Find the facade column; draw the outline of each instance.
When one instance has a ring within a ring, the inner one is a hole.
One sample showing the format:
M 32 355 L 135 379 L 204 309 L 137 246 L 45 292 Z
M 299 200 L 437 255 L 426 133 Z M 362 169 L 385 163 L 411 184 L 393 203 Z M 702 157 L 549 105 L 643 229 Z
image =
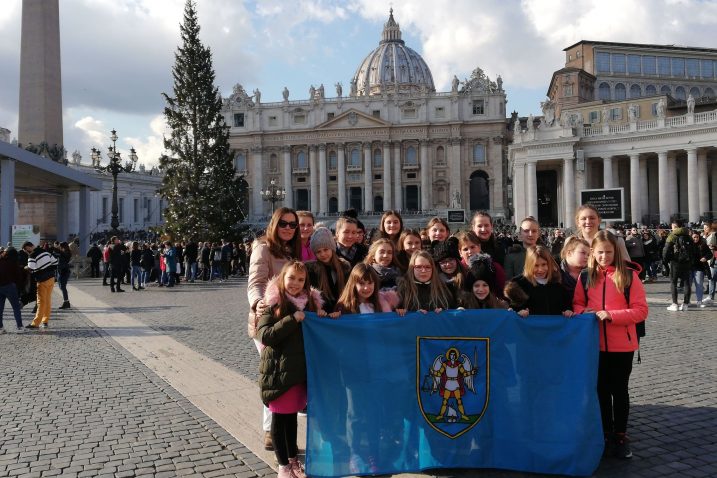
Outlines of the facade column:
M 317 214 L 319 209 L 319 188 L 318 182 L 319 174 L 317 160 L 317 149 L 315 145 L 309 145 L 309 157 L 310 179 L 310 212 Z
M 263 215 L 263 202 L 261 193 L 263 185 L 262 184 L 263 177 L 262 158 L 262 151 L 260 147 L 258 148 L 252 148 L 252 161 L 253 165 L 252 170 L 252 209 L 254 217 L 259 217 Z
M 671 206 L 671 201 L 669 197 L 668 174 L 668 162 L 667 151 L 661 151 L 657 153 L 658 155 L 658 198 L 660 223 L 669 223 L 671 214 L 670 210 Z
M 292 187 L 292 175 L 291 152 L 290 146 L 285 146 L 283 149 L 283 188 L 286 192 L 286 196 L 284 200 L 284 205 L 290 208 L 294 208 L 294 191 Z
M 327 185 L 327 178 L 326 171 L 327 173 L 326 152 L 326 144 L 320 144 L 319 147 L 319 215 L 325 215 L 327 211 L 328 196 Z
M 369 212 L 373 211 L 373 190 L 372 186 L 373 182 L 371 155 L 371 143 L 363 143 L 364 163 L 364 211 Z
M 525 193 L 525 164 L 515 162 L 513 177 L 513 193 L 514 215 L 514 220 L 516 223 L 526 216 Z
M 61 242 L 63 241 L 67 241 L 69 235 L 68 226 L 68 217 L 69 195 L 68 191 L 61 189 L 60 194 L 57 198 L 56 221 L 56 228 L 57 240 Z M 127 205 L 123 205 L 125 210 L 120 209 L 118 216 L 124 219 L 121 223 L 127 224 L 126 209 Z M 121 205 L 120 201 L 118 198 L 118 205 Z
M 394 168 L 394 176 L 393 181 L 395 186 L 394 193 L 394 209 L 401 211 L 403 206 L 402 203 L 403 195 L 402 174 L 401 151 L 401 142 L 399 141 L 394 142 L 393 160 Z
M 641 183 L 640 178 L 640 158 L 639 154 L 633 154 L 635 153 L 629 155 L 630 161 L 630 190 L 631 212 L 631 223 L 642 223 L 641 204 L 641 194 L 642 192 L 640 186 Z
M 390 151 L 390 142 L 384 142 L 382 151 L 383 163 L 383 197 L 384 211 L 393 209 L 392 192 L 391 170 Z
M 451 140 L 449 166 L 450 164 L 450 189 L 449 204 L 452 204 L 453 198 L 460 197 L 459 208 L 463 208 L 464 199 L 462 192 L 462 174 L 461 167 L 462 163 L 461 152 L 461 138 L 455 138 Z M 457 192 L 459 196 L 455 196 Z
M 695 223 L 699 222 L 700 216 L 698 199 L 699 201 L 698 179 L 697 156 L 697 150 L 694 148 L 687 150 L 687 180 L 688 202 L 688 218 L 689 222 Z
M 345 152 L 345 147 L 343 143 L 336 144 L 337 145 L 338 191 L 338 211 L 342 212 L 346 210 L 346 175 Z
M 677 160 L 674 152 L 668 152 L 668 161 L 666 173 L 667 178 L 669 205 L 670 217 L 667 222 L 669 224 L 672 215 L 680 213 L 679 206 L 677 175 Z
M 711 179 L 712 189 L 712 204 L 711 211 L 717 211 L 717 157 L 713 157 L 711 160 L 711 173 L 712 181 Z
M 530 161 L 526 163 L 526 179 L 527 215 L 534 217 L 535 219 L 539 221 L 538 213 L 537 192 L 536 161 Z
M 12 225 L 15 224 L 14 210 L 15 188 L 15 161 L 12 159 L 0 159 L 0 244 L 5 245 L 11 240 L 11 233 Z M 19 249 L 23 244 L 15 244 L 14 246 Z
M 571 156 L 563 159 L 563 191 L 565 206 L 564 210 L 563 225 L 566 226 L 570 224 L 574 216 L 575 212 L 576 197 L 575 192 L 575 175 L 574 158 Z
M 605 189 L 613 187 L 613 173 L 612 156 L 607 157 L 603 158 L 603 188 Z
M 707 151 L 702 151 L 698 153 L 697 159 L 698 179 L 699 211 L 700 216 L 705 215 L 709 208 L 708 174 L 707 163 Z
M 648 177 L 647 158 L 642 158 L 639 165 L 640 188 L 642 192 L 643 196 L 643 200 L 641 200 L 641 217 L 648 216 L 646 223 L 648 224 L 652 222 L 652 218 L 650 216 L 650 198 L 648 182 Z
M 425 139 L 420 142 L 420 160 L 421 173 L 420 177 L 421 181 L 421 209 L 425 211 L 432 209 L 430 198 L 430 167 L 428 157 L 428 143 Z
M 80 251 L 81 257 L 86 257 L 86 254 L 89 248 L 90 223 L 90 204 L 91 196 L 89 187 L 85 186 L 81 186 L 78 199 L 79 205 L 78 235 L 80 240 Z M 144 217 L 141 221 L 144 222 Z

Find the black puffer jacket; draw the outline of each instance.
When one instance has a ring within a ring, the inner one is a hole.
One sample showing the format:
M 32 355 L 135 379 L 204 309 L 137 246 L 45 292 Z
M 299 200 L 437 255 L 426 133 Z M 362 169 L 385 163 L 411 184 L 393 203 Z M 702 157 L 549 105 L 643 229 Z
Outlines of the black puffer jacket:
M 523 308 L 528 308 L 530 315 L 558 315 L 567 310 L 572 310 L 572 296 L 567 289 L 557 282 L 549 282 L 543 285 L 540 284 L 534 285 L 522 275 L 516 277 L 513 281 L 521 287 L 528 296 L 528 300 Z

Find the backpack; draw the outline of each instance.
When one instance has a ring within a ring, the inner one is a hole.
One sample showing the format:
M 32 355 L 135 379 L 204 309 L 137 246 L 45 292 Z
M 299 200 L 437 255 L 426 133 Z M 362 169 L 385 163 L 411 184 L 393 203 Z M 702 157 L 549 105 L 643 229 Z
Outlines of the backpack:
M 214 262 L 221 262 L 222 258 L 222 253 L 220 249 L 219 250 L 215 250 L 214 255 Z
M 681 265 L 692 265 L 695 255 L 694 250 L 694 244 L 689 236 L 677 235 L 673 244 L 673 253 L 672 260 Z
M 587 270 L 582 270 L 579 276 L 579 280 L 582 286 L 584 292 L 586 305 L 588 301 L 588 279 Z M 641 321 L 643 322 L 636 323 L 636 329 L 638 344 L 640 343 L 640 338 L 646 336 L 646 332 L 645 321 Z M 630 301 L 630 292 L 631 284 L 624 289 L 624 295 L 626 302 L 629 307 Z M 638 357 L 637 362 L 641 363 L 640 351 L 638 348 Z

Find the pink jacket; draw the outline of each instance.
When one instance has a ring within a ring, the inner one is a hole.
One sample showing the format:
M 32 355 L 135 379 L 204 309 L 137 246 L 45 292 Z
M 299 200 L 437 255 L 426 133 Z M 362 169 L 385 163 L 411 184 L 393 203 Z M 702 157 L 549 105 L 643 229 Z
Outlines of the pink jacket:
M 585 299 L 585 292 L 580 282 L 576 285 L 573 301 L 573 310 L 577 315 L 588 309 L 594 311 L 607 310 L 612 318 L 601 322 L 600 327 L 600 350 L 606 352 L 625 352 L 636 351 L 639 347 L 635 324 L 646 320 L 648 313 L 645 291 L 636 271 L 632 270 L 632 280 L 629 297 L 630 303 L 626 303 L 624 292 L 618 290 L 615 286 L 612 277 L 616 270 L 612 266 L 600 271 L 597 283 L 587 291 L 587 305 Z
M 251 252 L 247 289 L 248 299 L 250 309 L 248 317 L 248 333 L 250 337 L 254 338 L 259 318 L 255 313 L 256 306 L 259 300 L 263 299 L 269 280 L 280 272 L 287 260 L 285 257 L 276 257 L 271 254 L 268 245 L 262 241 L 256 243 Z

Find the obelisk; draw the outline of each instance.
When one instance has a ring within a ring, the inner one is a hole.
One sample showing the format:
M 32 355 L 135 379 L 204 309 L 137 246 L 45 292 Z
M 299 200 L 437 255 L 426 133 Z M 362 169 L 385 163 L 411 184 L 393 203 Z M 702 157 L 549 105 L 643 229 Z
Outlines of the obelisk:
M 22 6 L 20 83 L 18 141 L 24 148 L 31 144 L 38 145 L 44 141 L 51 149 L 54 145 L 63 146 L 60 41 L 59 0 L 23 0 Z

